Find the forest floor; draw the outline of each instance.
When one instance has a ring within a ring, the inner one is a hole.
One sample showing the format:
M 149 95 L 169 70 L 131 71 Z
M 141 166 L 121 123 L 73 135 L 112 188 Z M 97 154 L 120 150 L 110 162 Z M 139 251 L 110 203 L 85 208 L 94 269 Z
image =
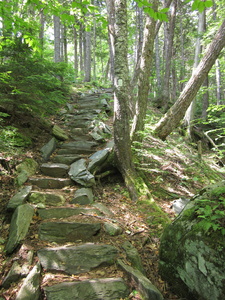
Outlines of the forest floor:
M 176 199 L 181 197 L 190 198 L 200 190 L 204 186 L 225 178 L 221 168 L 217 163 L 217 159 L 211 151 L 206 152 L 200 160 L 195 145 L 188 145 L 184 138 L 177 133 L 171 135 L 165 143 L 157 139 L 152 137 L 147 133 L 144 140 L 144 147 L 140 149 L 138 147 L 134 148 L 138 159 L 135 163 L 137 168 L 144 173 L 153 197 L 158 205 L 171 221 L 176 217 L 170 203 Z M 161 278 L 158 271 L 160 236 L 165 225 L 160 222 L 158 218 L 150 208 L 148 201 L 145 198 L 137 203 L 132 202 L 129 197 L 121 176 L 118 174 L 104 179 L 96 187 L 94 191 L 96 198 L 111 209 L 119 222 L 126 231 L 125 233 L 138 250 L 143 262 L 148 278 L 156 285 L 163 295 L 165 299 L 182 299 L 173 293 L 168 285 Z M 16 175 L 16 166 L 27 157 L 31 157 L 40 162 L 40 149 L 51 137 L 50 131 L 47 125 L 40 120 L 28 114 L 23 115 L 21 114 L 15 115 L 13 119 L 6 120 L 8 125 L 16 127 L 22 133 L 28 136 L 32 141 L 32 145 L 27 148 L 20 147 L 14 148 L 6 148 L 0 144 L 0 284 L 2 277 L 6 275 L 11 263 L 14 258 L 5 256 L 4 251 L 4 245 L 8 235 L 10 221 L 7 217 L 6 208 L 7 203 L 12 196 L 16 193 L 17 189 L 13 182 Z M 5 299 L 12 299 L 17 288 L 16 285 L 11 287 L 8 291 L 4 291 L 4 295 Z M 114 243 L 119 245 L 123 242 L 121 236 L 114 237 Z M 52 124 L 57 124 L 57 117 L 46 120 Z M 57 280 L 61 281 L 65 280 L 65 274 Z M 114 271 L 109 267 L 108 271 L 111 275 Z M 130 299 L 140 299 L 137 295 Z M 91 276 L 94 274 L 87 274 L 84 276 Z M 110 125 L 112 120 L 107 121 Z M 95 272 L 94 276 L 99 276 Z M 30 244 L 32 247 L 32 240 Z

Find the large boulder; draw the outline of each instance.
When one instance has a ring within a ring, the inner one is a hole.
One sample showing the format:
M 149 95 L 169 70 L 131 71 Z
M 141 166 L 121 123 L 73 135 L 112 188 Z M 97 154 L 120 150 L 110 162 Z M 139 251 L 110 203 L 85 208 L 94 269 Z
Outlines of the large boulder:
M 225 211 L 225 181 L 208 187 L 202 190 L 199 194 L 192 198 L 175 220 L 165 230 L 161 238 L 160 253 L 160 260 L 159 269 L 163 279 L 170 283 L 173 290 L 189 299 L 214 300 L 225 299 L 225 274 L 224 270 L 225 252 Z

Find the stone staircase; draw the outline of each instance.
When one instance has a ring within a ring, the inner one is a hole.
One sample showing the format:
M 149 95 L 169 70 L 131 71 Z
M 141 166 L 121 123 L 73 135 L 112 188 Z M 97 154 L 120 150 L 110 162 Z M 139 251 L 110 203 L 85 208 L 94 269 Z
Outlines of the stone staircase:
M 144 299 L 157 300 L 163 299 L 161 294 L 145 275 L 144 269 L 138 252 L 129 241 L 125 241 L 120 245 L 116 244 L 113 238 L 123 233 L 123 229 L 110 209 L 94 198 L 97 175 L 112 167 L 109 163 L 109 158 L 112 148 L 112 143 L 105 143 L 105 137 L 110 135 L 110 128 L 101 121 L 99 116 L 109 113 L 111 109 L 109 104 L 105 98 L 105 94 L 95 93 L 96 94 L 83 95 L 67 104 L 65 109 L 61 110 L 57 124 L 53 128 L 53 138 L 41 149 L 42 161 L 38 172 L 29 177 L 17 194 L 9 200 L 7 210 L 12 212 L 12 216 L 8 240 L 4 249 L 8 256 L 16 257 L 8 273 L 4 275 L 1 286 L 4 290 L 10 288 L 12 284 L 18 284 L 18 291 L 12 299 L 23 300 L 29 299 L 66 300 L 74 299 L 83 300 L 104 300 L 137 299 L 130 296 L 133 289 L 137 290 Z

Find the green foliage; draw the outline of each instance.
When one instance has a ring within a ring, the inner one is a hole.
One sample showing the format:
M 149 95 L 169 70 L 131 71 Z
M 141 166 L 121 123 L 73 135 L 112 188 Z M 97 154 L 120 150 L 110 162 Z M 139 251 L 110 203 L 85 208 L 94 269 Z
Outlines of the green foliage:
M 0 125 L 0 149 L 4 148 L 23 147 L 27 147 L 31 145 L 32 143 L 31 139 L 29 137 L 25 136 L 19 132 L 18 133 L 18 129 L 12 126 L 1 127 Z
M 65 63 L 54 63 L 43 59 L 37 55 L 33 55 L 29 47 L 25 44 L 21 44 L 21 41 L 16 41 L 12 47 L 2 49 L 3 55 L 8 57 L 8 59 L 0 64 L 0 103 L 11 103 L 14 107 L 14 109 L 24 108 L 41 113 L 45 112 L 49 113 L 53 113 L 60 103 L 61 104 L 65 102 L 68 91 L 68 76 L 71 72 Z
M 159 11 L 155 11 L 151 6 L 153 5 L 146 0 L 135 0 L 137 3 L 139 7 L 143 7 L 143 11 L 149 15 L 152 18 L 156 20 L 165 21 L 167 22 L 168 20 L 168 16 L 167 18 L 166 12 L 170 9 L 168 8 L 164 8 Z
M 196 207 L 198 207 L 194 209 L 194 212 L 199 220 L 201 221 L 198 222 L 197 227 L 198 228 L 202 229 L 205 233 L 209 234 L 213 231 L 217 231 L 222 233 L 222 235 L 225 235 L 225 187 L 220 186 L 212 190 L 207 197 L 200 198 L 196 200 Z
M 192 10 L 198 10 L 199 12 L 203 12 L 205 9 L 213 6 L 213 1 L 211 0 L 201 1 L 203 0 L 194 0 L 192 4 Z M 186 3 L 192 2 L 192 0 L 186 0 Z

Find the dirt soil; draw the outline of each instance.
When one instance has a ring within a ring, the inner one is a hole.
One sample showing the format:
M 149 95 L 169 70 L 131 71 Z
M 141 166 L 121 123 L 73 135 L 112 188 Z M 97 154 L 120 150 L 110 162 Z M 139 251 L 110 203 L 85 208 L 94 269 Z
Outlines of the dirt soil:
M 140 211 L 138 205 L 130 200 L 122 179 L 120 175 L 116 174 L 99 182 L 94 191 L 96 200 L 109 207 L 114 214 L 119 224 L 124 230 L 124 234 L 114 237 L 110 237 L 102 236 L 102 242 L 107 243 L 107 239 L 118 247 L 123 243 L 125 239 L 130 241 L 138 250 L 145 268 L 147 276 L 155 286 L 156 285 L 163 295 L 165 300 L 179 299 L 186 300 L 174 294 L 168 285 L 160 278 L 158 270 L 160 235 L 163 228 L 160 228 L 160 224 L 151 223 L 151 212 L 145 203 Z M 33 142 L 32 147 L 18 151 L 0 151 L 0 254 L 0 283 L 9 270 L 13 262 L 19 258 L 14 255 L 7 257 L 4 252 L 4 244 L 7 239 L 10 221 L 10 216 L 6 212 L 6 205 L 10 198 L 15 194 L 17 189 L 14 184 L 14 180 L 16 173 L 16 167 L 21 161 L 27 157 L 31 157 L 39 161 L 40 159 L 40 149 L 50 138 L 50 128 L 32 117 L 19 115 L 21 117 L 6 121 L 17 127 L 24 133 L 28 132 Z M 16 255 L 23 255 L 22 252 L 28 249 L 32 249 L 36 250 L 41 247 L 46 246 L 45 242 L 37 241 L 32 233 L 39 222 L 38 218 L 34 218 L 30 231 L 30 239 L 23 242 L 27 249 L 22 248 L 21 253 Z M 170 186 L 171 190 L 177 190 L 178 182 L 175 177 L 168 175 L 169 169 L 173 167 L 171 175 L 174 171 L 174 160 L 170 160 L 170 162 L 162 172 L 164 177 L 164 185 Z M 157 203 L 169 217 L 172 221 L 175 216 L 171 206 L 171 197 L 165 197 L 165 193 L 163 197 L 157 196 Z M 105 274 L 102 274 L 102 270 L 96 270 L 77 276 L 82 279 L 91 277 L 112 276 L 116 270 L 113 266 L 104 269 Z M 0 291 L 0 296 L 2 295 L 4 299 L 14 299 L 16 293 L 18 289 L 18 285 L 14 284 L 10 289 Z M 149 180 L 155 189 L 160 188 L 159 180 L 157 172 L 152 171 L 149 175 Z M 198 182 L 194 182 L 191 188 L 191 194 L 203 185 Z M 182 170 L 182 164 L 176 161 L 176 169 L 179 169 L 181 173 L 176 176 L 185 176 Z M 68 280 L 68 276 L 61 274 L 57 279 L 58 282 Z M 179 192 L 185 196 L 189 195 L 185 189 Z M 98 216 L 85 216 L 89 218 L 98 220 Z M 50 121 L 53 125 L 57 120 L 51 119 Z M 140 299 L 138 295 L 129 299 Z M 49 284 L 48 274 L 46 274 L 46 280 Z M 165 153 L 163 159 L 165 162 Z M 166 159 L 169 160 L 169 154 Z M 43 281 L 45 285 L 45 277 Z

